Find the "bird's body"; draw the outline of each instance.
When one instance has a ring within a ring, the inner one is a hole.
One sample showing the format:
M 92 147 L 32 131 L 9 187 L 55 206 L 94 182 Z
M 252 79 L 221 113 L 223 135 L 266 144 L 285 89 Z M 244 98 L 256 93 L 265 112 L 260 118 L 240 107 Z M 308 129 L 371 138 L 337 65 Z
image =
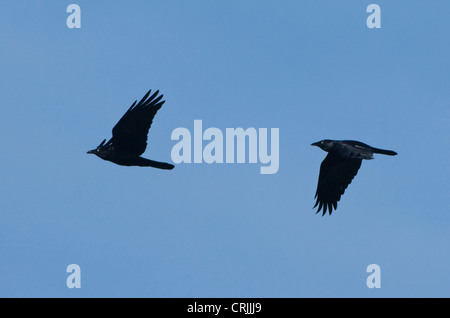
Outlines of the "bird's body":
M 393 156 L 398 154 L 396 152 L 372 147 L 362 142 L 351 140 L 344 140 L 340 141 L 334 140 L 324 140 L 311 144 L 319 147 L 328 153 L 326 157 L 321 164 L 317 189 L 315 197 L 317 199 L 314 208 L 318 205 L 318 211 L 323 210 L 323 215 L 325 215 L 328 209 L 330 216 L 334 208 L 336 210 L 338 202 L 348 186 L 356 175 L 361 165 L 363 159 L 369 160 L 373 158 L 374 153 L 389 155 Z
M 154 117 L 156 113 L 166 101 L 161 101 L 163 95 L 156 97 L 160 91 L 156 91 L 150 98 L 151 89 L 142 99 L 139 103 L 135 101 L 128 110 L 114 127 L 112 131 L 113 137 L 106 143 L 106 139 L 95 149 L 87 152 L 93 154 L 103 159 L 124 166 L 149 166 L 161 169 L 172 169 L 175 167 L 172 164 L 155 161 L 141 157 L 147 146 L 147 136 Z

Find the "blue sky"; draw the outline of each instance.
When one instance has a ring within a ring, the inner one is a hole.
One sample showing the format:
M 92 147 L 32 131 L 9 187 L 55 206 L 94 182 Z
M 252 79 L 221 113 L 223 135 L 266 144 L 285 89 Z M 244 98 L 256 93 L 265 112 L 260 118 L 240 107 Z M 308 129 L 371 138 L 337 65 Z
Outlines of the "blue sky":
M 81 29 L 69 29 L 66 25 L 68 1 L 4 1 L 0 3 L 0 51 L 2 174 L 0 226 L 0 297 L 449 297 L 450 230 L 449 197 L 450 42 L 448 21 L 449 1 L 255 1 L 73 1 L 81 7 Z M 150 89 L 159 89 L 167 101 L 154 119 L 145 157 L 171 163 L 172 131 L 181 126 L 193 131 L 194 119 L 202 120 L 203 128 L 279 128 L 279 172 L 267 175 L 259 174 L 260 164 L 177 164 L 173 171 L 115 165 L 85 153 L 111 137 L 111 129 L 135 99 L 141 98 Z M 398 157 L 375 156 L 375 160 L 364 162 L 332 216 L 315 215 L 313 208 L 319 167 L 326 153 L 310 144 L 323 138 L 360 140 L 373 146 L 398 151 Z M 66 285 L 66 266 L 77 263 L 81 268 L 81 289 L 70 289 Z M 366 7 L 373 2 L 381 6 L 381 29 L 368 29 Z M 381 269 L 381 289 L 369 289 L 366 284 L 368 264 L 378 264 Z

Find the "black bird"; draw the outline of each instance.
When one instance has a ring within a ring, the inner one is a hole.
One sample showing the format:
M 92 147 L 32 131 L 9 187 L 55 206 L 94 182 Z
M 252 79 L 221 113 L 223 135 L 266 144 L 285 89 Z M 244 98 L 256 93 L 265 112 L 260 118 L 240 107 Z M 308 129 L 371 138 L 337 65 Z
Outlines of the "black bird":
M 147 136 L 154 117 L 156 113 L 166 101 L 161 101 L 163 95 L 158 96 L 159 90 L 149 97 L 151 90 L 149 90 L 139 103 L 134 102 L 128 110 L 113 128 L 112 133 L 113 137 L 106 143 L 106 139 L 102 141 L 96 149 L 88 151 L 87 154 L 94 154 L 101 158 L 123 166 L 149 166 L 161 169 L 173 169 L 174 165 L 167 163 L 154 161 L 141 157 L 147 146 Z
M 327 208 L 330 216 L 334 208 L 336 210 L 338 202 L 348 186 L 356 175 L 361 165 L 363 159 L 373 159 L 373 154 L 376 153 L 393 156 L 398 154 L 394 151 L 375 148 L 358 141 L 348 140 L 339 141 L 331 140 L 324 140 L 311 144 L 317 146 L 328 153 L 326 157 L 321 164 L 317 188 L 315 196 L 317 199 L 313 209 L 318 205 L 318 210 L 316 214 L 323 210 L 322 216 L 326 214 Z

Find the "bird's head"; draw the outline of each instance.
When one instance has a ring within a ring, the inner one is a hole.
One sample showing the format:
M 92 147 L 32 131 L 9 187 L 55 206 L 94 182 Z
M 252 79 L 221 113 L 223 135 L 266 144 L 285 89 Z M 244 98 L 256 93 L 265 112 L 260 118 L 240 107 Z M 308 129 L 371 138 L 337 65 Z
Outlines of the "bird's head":
M 94 154 L 102 158 L 105 151 L 104 147 L 103 147 L 106 141 L 106 140 L 107 139 L 103 140 L 97 148 L 86 152 L 88 153 L 86 154 Z
M 313 146 L 316 146 L 322 149 L 323 150 L 328 152 L 333 146 L 334 145 L 334 141 L 326 139 L 310 144 Z

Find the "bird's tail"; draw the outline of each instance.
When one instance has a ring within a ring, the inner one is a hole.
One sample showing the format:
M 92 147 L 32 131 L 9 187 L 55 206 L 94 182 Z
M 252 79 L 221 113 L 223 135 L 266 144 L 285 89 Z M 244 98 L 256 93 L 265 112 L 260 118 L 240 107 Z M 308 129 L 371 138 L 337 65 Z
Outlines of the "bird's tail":
M 155 161 L 148 159 L 140 157 L 138 159 L 137 165 L 140 166 L 148 166 L 156 168 L 170 170 L 174 168 L 174 165 L 167 163 Z
M 397 153 L 393 151 L 389 150 L 380 149 L 376 148 L 374 148 L 372 149 L 374 153 L 382 154 L 387 155 L 393 156 L 397 155 Z

